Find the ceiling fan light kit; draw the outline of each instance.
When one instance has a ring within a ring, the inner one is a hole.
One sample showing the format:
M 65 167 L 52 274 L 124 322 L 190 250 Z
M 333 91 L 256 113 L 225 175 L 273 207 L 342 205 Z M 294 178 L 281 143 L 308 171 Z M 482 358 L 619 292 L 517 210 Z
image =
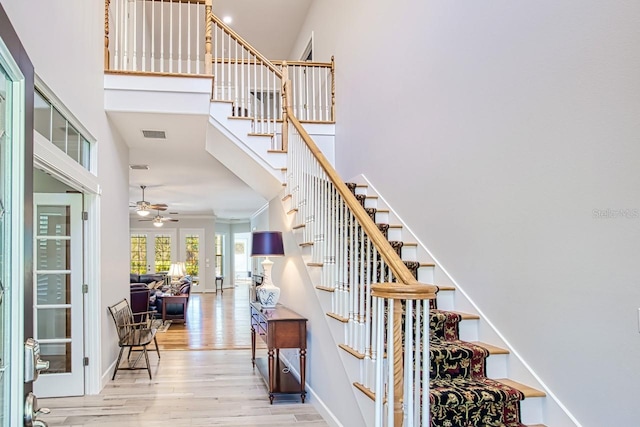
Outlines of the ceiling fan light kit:
M 149 215 L 150 213 L 150 211 L 144 207 L 141 207 L 137 209 L 136 213 L 140 216 L 145 217 Z

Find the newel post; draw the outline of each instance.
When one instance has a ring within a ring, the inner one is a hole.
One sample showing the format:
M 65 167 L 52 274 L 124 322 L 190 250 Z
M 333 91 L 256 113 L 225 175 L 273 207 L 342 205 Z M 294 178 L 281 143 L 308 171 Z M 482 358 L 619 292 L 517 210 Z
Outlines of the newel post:
M 105 10 L 104 33 L 104 64 L 105 70 L 110 70 L 109 49 L 109 12 L 110 0 L 105 0 Z
M 282 91 L 282 96 L 283 121 L 282 128 L 282 150 L 287 152 L 288 146 L 288 89 L 289 91 L 288 82 L 288 66 L 286 61 L 282 61 Z
M 212 0 L 205 0 L 205 55 L 204 59 L 205 63 L 205 74 L 209 75 L 213 75 L 213 67 L 212 63 L 213 59 L 212 54 L 212 41 L 213 21 L 212 4 Z

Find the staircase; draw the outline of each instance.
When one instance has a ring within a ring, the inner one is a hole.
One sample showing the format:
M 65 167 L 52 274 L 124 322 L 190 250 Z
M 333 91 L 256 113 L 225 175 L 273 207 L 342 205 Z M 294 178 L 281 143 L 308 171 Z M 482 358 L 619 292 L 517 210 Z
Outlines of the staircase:
M 477 341 L 479 336 L 480 316 L 469 313 L 456 312 L 456 288 L 450 284 L 438 285 L 437 299 L 432 301 L 429 321 L 430 333 L 431 411 L 431 426 L 503 426 L 507 427 L 542 426 L 545 393 L 529 386 L 507 379 L 509 351 L 501 347 Z M 395 216 L 363 178 L 358 176 L 360 183 L 346 183 L 348 187 L 406 265 L 420 283 L 437 283 L 436 278 L 448 282 L 446 275 L 415 242 L 410 240 L 412 236 L 403 225 L 393 222 Z M 367 355 L 342 342 L 339 346 L 344 355 L 345 366 L 355 388 L 362 395 L 358 400 L 363 413 L 373 411 L 375 392 L 361 382 L 359 374 L 367 369 L 363 367 Z M 325 309 L 337 342 L 341 342 L 348 334 L 349 318 L 336 313 L 328 295 L 335 291 L 330 287 L 319 285 L 315 287 Z M 312 246 L 302 232 L 309 224 L 300 218 L 295 218 L 293 228 L 305 259 L 312 260 Z M 290 215 L 296 216 L 300 213 L 292 204 L 293 197 L 287 193 L 282 199 L 284 210 Z M 309 261 L 308 265 L 310 277 L 318 277 L 317 269 L 322 267 Z M 425 425 L 418 423 L 405 425 Z

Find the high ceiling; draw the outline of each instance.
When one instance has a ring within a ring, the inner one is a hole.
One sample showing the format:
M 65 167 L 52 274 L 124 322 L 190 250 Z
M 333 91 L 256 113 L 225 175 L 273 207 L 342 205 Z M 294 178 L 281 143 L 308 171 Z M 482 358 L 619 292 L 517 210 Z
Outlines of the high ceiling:
M 154 203 L 164 203 L 168 205 L 168 212 L 176 212 L 180 215 L 215 215 L 219 218 L 236 219 L 247 218 L 267 202 L 223 165 L 205 151 L 206 117 L 182 115 L 109 112 L 109 117 L 130 148 L 130 165 L 148 164 L 149 170 L 129 170 L 129 201 L 134 204 L 143 198 L 140 185 L 146 185 L 145 200 Z M 287 59 L 309 8 L 312 0 L 213 0 L 213 11 L 218 17 L 230 16 L 233 21 L 229 25 L 246 40 L 267 57 L 271 59 Z M 166 131 L 166 140 L 144 139 L 140 129 L 161 129 Z

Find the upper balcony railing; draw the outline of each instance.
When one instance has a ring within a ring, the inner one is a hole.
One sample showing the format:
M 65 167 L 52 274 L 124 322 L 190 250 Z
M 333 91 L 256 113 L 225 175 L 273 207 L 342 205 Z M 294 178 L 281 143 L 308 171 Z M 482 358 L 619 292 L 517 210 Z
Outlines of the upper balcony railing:
M 214 75 L 212 99 L 232 102 L 231 116 L 253 119 L 253 132 L 263 134 L 275 134 L 284 114 L 282 99 L 283 93 L 282 71 L 288 67 L 291 86 L 292 111 L 301 121 L 324 122 L 333 122 L 335 106 L 334 61 L 328 63 L 299 61 L 289 62 L 287 66 L 283 61 L 272 62 L 212 13 L 212 0 L 105 0 L 105 70 L 109 72 L 173 75 Z

